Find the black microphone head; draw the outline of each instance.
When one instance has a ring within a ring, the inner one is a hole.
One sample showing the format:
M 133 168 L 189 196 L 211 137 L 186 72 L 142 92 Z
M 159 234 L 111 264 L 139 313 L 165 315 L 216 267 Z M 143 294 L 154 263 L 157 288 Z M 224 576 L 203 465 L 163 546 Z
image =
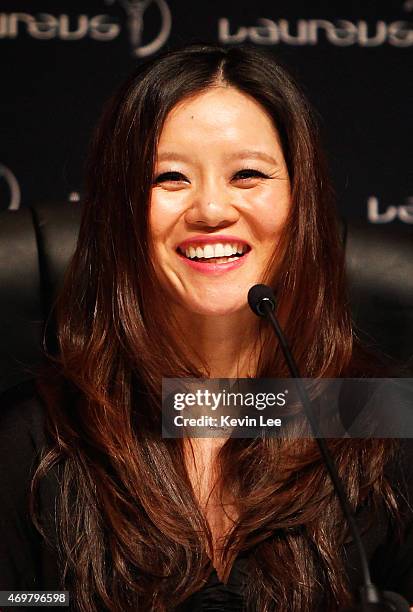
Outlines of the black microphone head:
M 257 284 L 250 288 L 248 295 L 248 303 L 253 312 L 258 316 L 265 316 L 267 311 L 263 308 L 263 304 L 266 303 L 270 305 L 272 310 L 275 310 L 276 300 L 275 295 L 273 291 L 269 286 L 262 284 Z

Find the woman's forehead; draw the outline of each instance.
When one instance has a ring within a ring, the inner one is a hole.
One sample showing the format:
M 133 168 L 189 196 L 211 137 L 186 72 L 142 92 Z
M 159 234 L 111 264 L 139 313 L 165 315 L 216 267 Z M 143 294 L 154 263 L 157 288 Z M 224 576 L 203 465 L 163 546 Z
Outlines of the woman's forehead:
M 280 146 L 278 133 L 268 113 L 256 100 L 232 87 L 212 87 L 180 102 L 171 110 L 167 117 L 160 135 L 158 146 L 158 161 L 168 158 L 170 160 L 184 154 L 178 149 L 189 147 L 200 148 L 210 146 L 217 146 L 223 143 L 236 147 L 238 156 L 262 158 L 271 156 L 271 152 L 266 149 Z M 235 152 L 230 150 L 226 152 L 227 157 L 234 156 Z

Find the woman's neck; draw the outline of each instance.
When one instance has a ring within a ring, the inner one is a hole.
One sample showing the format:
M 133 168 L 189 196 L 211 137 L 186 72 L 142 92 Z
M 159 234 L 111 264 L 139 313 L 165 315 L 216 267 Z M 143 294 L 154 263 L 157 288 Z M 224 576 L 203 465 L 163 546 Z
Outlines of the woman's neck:
M 257 368 L 258 358 L 258 331 L 259 323 L 255 316 L 249 311 L 243 311 L 226 315 L 207 316 L 194 314 L 188 316 L 188 312 L 178 312 L 176 317 L 180 327 L 186 351 L 190 350 L 190 356 L 202 371 L 206 369 L 209 378 L 237 378 L 254 376 Z

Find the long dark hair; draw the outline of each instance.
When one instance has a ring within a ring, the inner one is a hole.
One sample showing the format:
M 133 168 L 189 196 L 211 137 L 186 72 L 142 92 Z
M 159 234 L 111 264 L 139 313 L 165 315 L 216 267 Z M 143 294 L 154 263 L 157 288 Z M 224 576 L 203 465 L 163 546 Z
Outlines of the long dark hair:
M 46 403 L 51 447 L 45 455 L 33 480 L 33 501 L 41 478 L 54 466 L 59 468 L 60 485 L 56 513 L 63 586 L 70 589 L 76 608 L 82 611 L 171 610 L 204 584 L 210 572 L 211 533 L 192 489 L 185 465 L 182 441 L 160 438 L 161 376 L 200 376 L 178 343 L 176 324 L 159 305 L 163 300 L 150 255 L 148 209 L 158 138 L 167 115 L 178 102 L 222 81 L 253 97 L 270 114 L 279 133 L 291 181 L 292 209 L 283 235 L 283 260 L 272 280 L 278 296 L 279 315 L 304 377 L 338 377 L 356 371 L 351 323 L 345 296 L 343 257 L 333 201 L 315 123 L 309 104 L 285 69 L 270 56 L 248 47 L 229 48 L 197 45 L 166 54 L 140 67 L 106 105 L 92 143 L 87 170 L 86 196 L 78 243 L 56 306 L 59 352 L 37 386 Z M 228 440 L 218 453 L 224 492 L 239 500 L 239 519 L 228 538 L 223 554 L 226 576 L 239 551 L 250 552 L 246 597 L 250 609 L 309 612 L 317 608 L 330 611 L 351 600 L 339 550 L 344 538 L 343 519 L 314 441 L 256 440 Z M 380 500 L 393 510 L 396 501 L 382 471 L 393 450 L 392 443 L 379 440 L 332 440 L 330 444 L 354 509 L 362 503 L 373 506 Z M 278 347 L 268 341 L 265 325 L 261 329 L 262 348 L 256 376 L 282 376 L 287 373 Z M 34 500 L 33 511 L 39 530 L 43 526 Z

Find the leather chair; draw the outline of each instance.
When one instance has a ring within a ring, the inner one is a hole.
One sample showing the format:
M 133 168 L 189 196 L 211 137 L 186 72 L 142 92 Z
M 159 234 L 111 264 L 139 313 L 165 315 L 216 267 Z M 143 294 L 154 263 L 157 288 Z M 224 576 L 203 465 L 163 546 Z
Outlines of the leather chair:
M 0 393 L 12 386 L 33 376 L 33 369 L 41 363 L 43 352 L 43 335 L 56 292 L 62 279 L 65 268 L 75 248 L 81 215 L 80 205 L 74 203 L 66 204 L 54 203 L 22 208 L 16 211 L 2 211 L 0 215 Z M 49 338 L 49 347 L 54 338 Z
M 75 247 L 82 208 L 77 203 L 63 204 L 52 203 L 23 208 L 17 211 L 2 211 L 0 217 L 0 392 L 32 376 L 32 368 L 41 362 L 44 329 L 57 290 L 68 261 Z M 343 221 L 343 239 L 345 246 L 350 299 L 355 326 L 367 344 L 380 350 L 400 362 L 413 364 L 413 226 L 374 226 L 363 222 Z

